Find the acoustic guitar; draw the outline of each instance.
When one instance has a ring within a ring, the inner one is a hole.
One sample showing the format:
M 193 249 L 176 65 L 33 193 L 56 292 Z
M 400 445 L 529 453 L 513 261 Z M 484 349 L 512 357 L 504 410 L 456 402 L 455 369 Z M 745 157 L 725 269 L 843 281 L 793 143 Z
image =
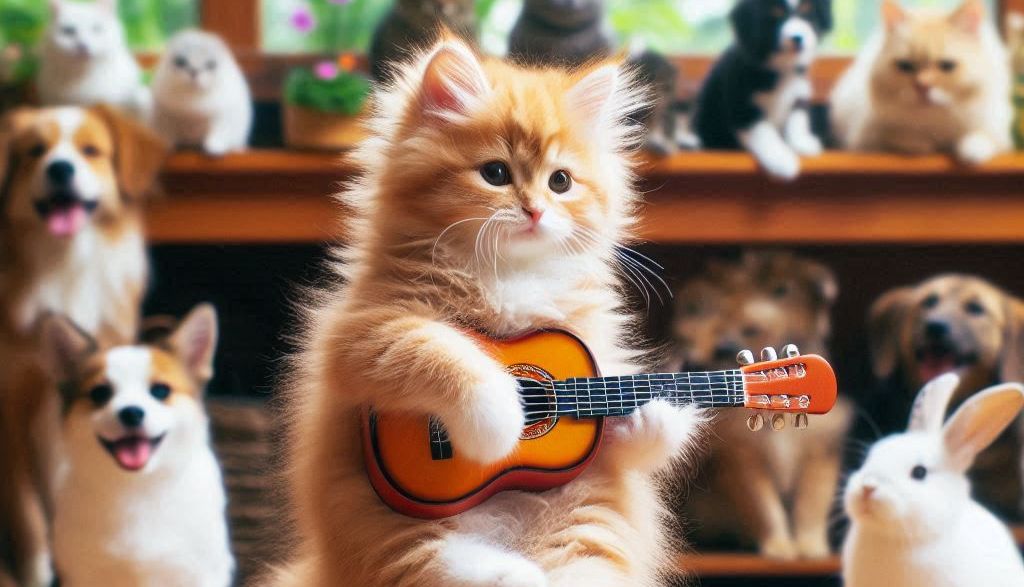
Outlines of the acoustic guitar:
M 755 364 L 749 350 L 741 354 L 741 362 L 749 363 L 735 370 L 600 377 L 592 354 L 579 339 L 563 331 L 542 331 L 508 340 L 480 339 L 490 353 L 518 379 L 527 422 L 515 451 L 502 461 L 484 465 L 459 456 L 459 447 L 451 443 L 441 422 L 432 416 L 364 410 L 362 428 L 364 459 L 371 484 L 383 502 L 399 513 L 418 518 L 435 519 L 456 515 L 478 505 L 501 490 L 543 491 L 566 484 L 582 473 L 598 452 L 605 417 L 627 416 L 653 400 L 662 399 L 676 405 L 694 405 L 711 408 L 741 407 L 774 413 L 770 423 L 775 430 L 785 426 L 785 413 L 793 414 L 798 428 L 806 426 L 807 414 L 826 414 L 835 403 L 838 388 L 832 368 L 820 355 L 799 355 L 794 345 L 787 345 L 780 360 L 770 348 L 762 352 L 763 362 Z M 747 420 L 751 429 L 759 429 L 765 421 L 758 411 Z

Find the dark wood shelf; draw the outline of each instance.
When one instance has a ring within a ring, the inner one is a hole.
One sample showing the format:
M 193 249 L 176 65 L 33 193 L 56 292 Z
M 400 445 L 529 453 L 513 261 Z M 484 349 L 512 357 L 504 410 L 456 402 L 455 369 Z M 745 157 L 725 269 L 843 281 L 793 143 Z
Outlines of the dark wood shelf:
M 886 155 L 831 152 L 805 161 L 804 175 L 792 184 L 775 181 L 762 174 L 751 157 L 742 153 L 699 152 L 645 162 L 642 173 L 647 194 L 638 233 L 644 241 L 669 244 L 742 243 L 864 244 L 1024 243 L 1024 154 L 1006 155 L 978 169 L 964 168 L 943 155 L 914 158 Z M 340 238 L 341 207 L 329 196 L 352 171 L 340 154 L 312 152 L 257 150 L 213 160 L 196 153 L 180 153 L 170 158 L 163 177 L 166 196 L 151 204 L 148 226 L 151 239 L 157 243 L 262 243 L 321 242 Z

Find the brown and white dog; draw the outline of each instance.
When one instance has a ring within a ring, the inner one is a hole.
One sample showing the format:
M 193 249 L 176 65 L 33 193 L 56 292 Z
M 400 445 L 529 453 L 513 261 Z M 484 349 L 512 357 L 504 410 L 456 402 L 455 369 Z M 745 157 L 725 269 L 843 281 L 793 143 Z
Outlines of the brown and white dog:
M 853 414 L 849 403 L 842 398 L 831 414 L 810 418 L 808 429 L 773 430 L 771 425 L 752 433 L 746 425 L 747 414 L 736 411 L 723 411 L 715 415 L 709 458 L 701 474 L 711 491 L 693 490 L 687 506 L 696 541 L 705 543 L 754 542 L 764 555 L 782 559 L 823 557 L 829 554 L 828 521 L 839 477 L 843 443 Z M 677 294 L 676 316 L 673 327 L 678 357 L 671 369 L 735 369 L 737 353 L 744 349 L 778 348 L 787 343 L 797 344 L 802 353 L 825 354 L 831 323 L 830 312 L 838 290 L 833 272 L 818 263 L 783 252 L 747 253 L 739 263 L 715 263 L 705 274 L 684 285 Z
M 1020 381 L 1024 375 L 1024 303 L 986 280 L 970 275 L 948 274 L 934 277 L 914 286 L 901 287 L 887 292 L 874 303 L 870 311 L 869 324 L 873 369 L 883 388 L 875 403 L 874 416 L 886 433 L 899 429 L 905 424 L 915 393 L 926 382 L 944 373 L 955 372 L 962 381 L 951 402 L 952 410 L 974 393 L 996 383 Z M 979 456 L 971 475 L 978 499 L 1004 516 L 1017 516 L 1021 490 L 1019 478 L 1006 474 L 1017 460 L 1020 449 L 1017 434 L 1012 429 Z
M 140 204 L 151 185 L 167 151 L 161 141 L 142 126 L 103 106 L 89 109 L 70 107 L 11 111 L 0 122 L 0 356 L 5 357 L 0 365 L 0 565 L 7 566 L 22 585 L 45 584 L 50 574 L 46 545 L 45 524 L 52 459 L 48 420 L 41 416 L 53 405 L 50 378 L 40 366 L 35 331 L 38 320 L 49 311 L 66 314 L 90 334 L 106 344 L 132 342 L 138 326 L 141 300 L 148 274 Z

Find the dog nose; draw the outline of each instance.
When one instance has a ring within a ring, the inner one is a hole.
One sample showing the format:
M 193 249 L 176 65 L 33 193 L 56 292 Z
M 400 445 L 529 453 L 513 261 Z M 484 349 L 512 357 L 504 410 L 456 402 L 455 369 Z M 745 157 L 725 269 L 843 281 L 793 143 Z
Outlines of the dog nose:
M 793 35 L 790 39 L 792 44 L 794 48 L 798 51 L 802 50 L 804 45 L 804 38 L 800 35 Z
M 862 487 L 862 496 L 866 499 L 870 499 L 873 495 L 877 489 L 877 486 L 870 484 L 864 484 Z
M 68 184 L 73 177 L 75 172 L 74 166 L 69 162 L 65 160 L 58 160 L 49 164 L 46 169 L 46 174 L 48 178 L 53 184 L 61 186 Z
M 925 334 L 927 338 L 934 340 L 940 340 L 947 336 L 950 330 L 950 326 L 947 322 L 936 320 L 931 320 L 925 323 Z
M 738 353 L 742 350 L 741 345 L 733 341 L 722 341 L 714 348 L 714 357 L 716 361 L 733 361 Z
M 130 406 L 122 409 L 118 412 L 118 419 L 127 427 L 132 428 L 140 426 L 144 420 L 145 414 L 144 410 L 142 408 L 135 406 Z

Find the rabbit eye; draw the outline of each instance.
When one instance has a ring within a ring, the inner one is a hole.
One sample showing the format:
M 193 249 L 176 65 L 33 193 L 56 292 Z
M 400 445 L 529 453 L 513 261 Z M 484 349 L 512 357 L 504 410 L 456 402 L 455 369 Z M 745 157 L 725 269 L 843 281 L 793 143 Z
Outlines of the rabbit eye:
M 911 474 L 912 479 L 919 481 L 921 481 L 925 479 L 928 473 L 927 468 L 922 465 L 917 465 L 912 469 Z

